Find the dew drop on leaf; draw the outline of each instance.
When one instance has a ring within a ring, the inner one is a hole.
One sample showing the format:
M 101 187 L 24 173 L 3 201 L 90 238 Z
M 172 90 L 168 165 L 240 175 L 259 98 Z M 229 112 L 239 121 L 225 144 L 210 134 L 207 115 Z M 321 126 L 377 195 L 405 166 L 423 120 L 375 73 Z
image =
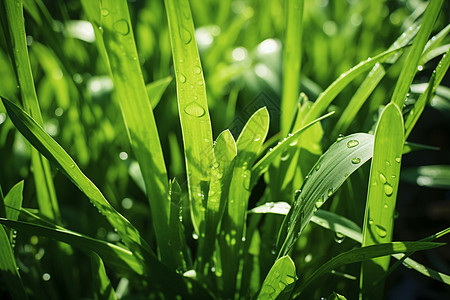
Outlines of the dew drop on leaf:
M 384 191 L 387 196 L 391 196 L 393 192 L 393 188 L 389 183 L 385 183 L 384 186 Z
M 124 19 L 121 19 L 117 21 L 113 24 L 113 27 L 119 34 L 124 35 L 124 36 L 128 34 L 130 30 L 128 22 Z
M 379 225 L 375 225 L 375 230 L 378 236 L 382 238 L 386 237 L 387 233 L 386 229 L 383 226 Z
M 108 10 L 104 8 L 102 8 L 101 11 L 101 15 L 104 16 L 104 17 L 109 15 L 109 10 Z
M 353 164 L 359 164 L 361 161 L 361 159 L 359 158 L 353 158 L 352 161 Z
M 184 27 L 182 27 L 180 32 L 180 36 L 184 44 L 187 45 L 191 42 L 192 38 L 192 36 L 190 32 Z
M 205 111 L 202 106 L 201 106 L 196 102 L 192 102 L 188 104 L 187 104 L 184 109 L 184 112 L 189 115 L 195 117 L 202 117 L 205 113 Z
M 384 184 L 387 182 L 386 177 L 382 174 L 380 173 L 379 175 L 380 181 Z
M 351 140 L 347 142 L 347 147 L 349 148 L 353 148 L 359 145 L 359 141 L 357 140 Z

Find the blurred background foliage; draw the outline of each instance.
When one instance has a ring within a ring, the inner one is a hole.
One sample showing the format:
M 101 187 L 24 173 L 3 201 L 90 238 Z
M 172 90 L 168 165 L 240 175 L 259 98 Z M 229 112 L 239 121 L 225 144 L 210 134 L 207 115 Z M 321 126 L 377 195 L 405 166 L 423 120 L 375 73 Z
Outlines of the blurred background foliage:
M 118 104 L 111 96 L 113 85 L 102 57 L 97 48 L 93 29 L 79 1 L 24 0 L 26 31 L 33 73 L 46 130 L 77 162 L 84 172 L 100 189 L 115 207 L 152 241 L 150 214 L 136 162 L 131 152 Z M 282 44 L 285 26 L 285 6 L 282 0 L 259 1 L 255 0 L 190 0 L 205 79 L 214 137 L 228 127 L 236 137 L 248 117 L 259 107 L 267 105 L 271 114 L 270 136 L 279 132 L 279 107 L 282 85 Z M 417 0 L 377 1 L 355 0 L 305 1 L 301 90 L 312 101 L 341 74 L 359 62 L 382 52 L 420 17 L 426 7 L 426 2 Z M 77 268 L 63 268 L 61 262 L 52 260 L 52 248 L 46 245 L 56 243 L 43 238 L 18 234 L 15 249 L 25 282 L 29 282 L 36 299 L 58 299 L 62 294 L 72 300 L 89 296 L 90 263 L 86 255 L 75 249 L 63 264 L 76 263 Z M 163 1 L 139 1 L 128 1 L 143 75 L 147 84 L 173 75 L 170 43 Z M 415 188 L 414 175 L 412 181 L 401 183 L 394 240 L 417 240 L 448 226 L 450 211 L 450 195 L 447 189 Z M 441 151 L 423 151 L 405 156 L 404 167 L 435 164 L 450 164 L 449 92 L 444 87 L 439 98 L 427 108 L 409 140 L 438 147 Z M 16 131 L 0 103 L 0 181 L 5 193 L 20 180 L 25 179 L 24 207 L 37 207 L 32 174 L 30 168 L 30 144 Z M 335 115 L 323 123 L 323 146 L 325 150 L 341 134 L 369 132 L 378 115 L 379 106 L 387 103 L 401 68 L 401 63 L 392 66 L 346 132 L 334 132 L 333 127 L 346 104 L 364 78 L 354 81 L 338 97 L 329 110 L 337 111 Z M 88 235 L 113 242 L 118 240 L 118 236 L 82 195 L 62 174 L 53 169 L 56 190 L 65 227 Z M 173 80 L 154 110 L 169 175 L 181 183 L 185 181 L 180 125 L 178 115 L 175 85 Z M 311 224 L 299 242 L 296 260 L 298 269 L 311 272 L 330 257 L 357 244 Z M 342 213 L 361 225 L 367 180 L 365 172 L 358 172 L 327 205 L 328 209 Z M 428 299 L 444 295 L 449 289 L 404 270 L 395 271 L 387 291 L 390 299 L 420 299 L 397 294 L 407 290 Z M 10 99 L 19 100 L 19 95 L 13 67 L 9 58 L 5 37 L 0 34 L 0 94 Z M 321 292 L 304 295 L 308 299 L 319 299 L 335 290 L 357 291 L 358 282 L 341 273 L 320 280 Z M 437 250 L 415 258 L 446 273 L 450 273 L 450 255 Z M 269 215 L 263 218 L 272 219 L 261 232 L 261 239 L 275 240 L 278 229 L 271 224 L 282 222 L 281 216 Z M 442 28 L 449 23 L 450 2 L 446 1 L 435 28 Z M 302 169 L 309 170 L 323 150 L 319 148 L 302 161 Z M 428 78 L 438 60 L 431 60 L 415 79 Z M 254 192 L 252 205 L 261 198 L 263 185 L 259 184 Z M 358 266 L 348 266 L 348 273 L 358 274 Z M 112 278 L 112 283 L 125 286 L 124 279 Z M 273 264 L 270 258 L 267 265 L 261 265 L 261 274 Z M 345 203 L 346 198 L 360 199 L 359 203 Z M 448 74 L 442 85 L 449 85 Z M 412 102 L 417 93 L 411 92 Z M 267 249 L 267 257 L 274 255 Z

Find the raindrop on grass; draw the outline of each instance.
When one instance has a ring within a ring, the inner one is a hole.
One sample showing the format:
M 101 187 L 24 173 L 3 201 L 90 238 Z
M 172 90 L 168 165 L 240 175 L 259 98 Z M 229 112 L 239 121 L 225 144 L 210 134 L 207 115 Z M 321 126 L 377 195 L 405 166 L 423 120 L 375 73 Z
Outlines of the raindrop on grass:
M 185 83 L 187 79 L 186 79 L 185 75 L 181 74 L 179 76 L 179 80 L 181 83 Z
M 113 25 L 113 27 L 119 34 L 124 35 L 124 36 L 128 34 L 130 30 L 128 22 L 124 19 L 123 19 L 116 21 Z
M 347 143 L 347 147 L 349 148 L 353 148 L 359 145 L 359 141 L 357 140 L 351 140 Z
M 384 186 L 384 191 L 387 196 L 391 196 L 393 193 L 393 188 L 389 183 L 385 183 Z
M 395 158 L 395 161 L 398 163 L 402 162 L 401 161 L 401 159 L 402 158 L 399 157 Z
M 380 181 L 384 184 L 387 182 L 386 177 L 382 174 L 380 173 L 379 175 Z
M 341 234 L 343 233 L 337 232 L 335 234 L 334 241 L 339 244 L 341 244 L 344 240 L 345 239 L 345 235 Z
M 104 16 L 104 17 L 109 15 L 109 10 L 102 8 L 101 11 L 101 15 Z
M 192 39 L 192 36 L 190 32 L 184 27 L 182 27 L 180 32 L 180 36 L 184 44 L 186 45 L 190 43 Z
M 329 197 L 331 197 L 333 194 L 333 188 L 329 188 L 327 195 Z
M 205 112 L 204 108 L 197 103 L 196 102 L 192 102 L 185 106 L 184 111 L 187 114 L 194 117 L 202 117 L 205 113 Z
M 382 238 L 386 237 L 387 233 L 386 229 L 383 226 L 379 225 L 375 225 L 375 230 L 378 236 Z
M 196 74 L 200 74 L 201 72 L 201 71 L 200 67 L 194 67 L 194 73 Z
M 42 279 L 45 281 L 49 281 L 51 279 L 51 275 L 49 273 L 45 273 L 42 275 Z
M 361 159 L 359 158 L 353 158 L 352 161 L 353 164 L 359 164 L 361 161 Z

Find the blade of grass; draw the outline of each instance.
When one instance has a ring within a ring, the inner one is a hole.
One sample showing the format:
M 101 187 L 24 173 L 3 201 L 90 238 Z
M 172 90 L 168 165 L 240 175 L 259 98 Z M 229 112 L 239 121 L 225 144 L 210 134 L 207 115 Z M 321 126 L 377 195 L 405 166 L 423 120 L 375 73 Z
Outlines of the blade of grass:
M 188 187 L 194 229 L 199 236 L 200 225 L 204 220 L 204 211 L 208 193 L 208 186 L 210 178 L 210 169 L 213 159 L 212 131 L 206 95 L 205 84 L 194 32 L 194 26 L 188 0 L 164 0 L 169 26 L 170 39 L 172 47 L 173 60 L 176 76 L 178 106 L 182 131 L 185 156 Z
M 368 193 L 363 228 L 363 247 L 381 243 L 387 243 L 392 241 L 393 223 L 399 179 L 400 171 L 400 165 L 403 147 L 404 130 L 402 114 L 396 104 L 391 103 L 383 110 L 375 132 L 374 149 L 370 173 Z M 361 280 L 360 284 L 363 296 L 372 299 L 381 299 L 384 285 L 381 281 L 376 290 L 372 289 L 374 283 L 386 271 L 389 266 L 390 256 L 373 259 L 363 263 L 361 269 Z M 369 294 L 366 294 L 369 290 L 373 291 Z
M 346 137 L 339 140 L 330 147 L 319 159 L 308 175 L 306 180 L 302 187 L 302 191 L 294 202 L 288 214 L 285 218 L 279 234 L 277 246 L 278 250 L 278 257 L 284 256 L 289 252 L 308 223 L 314 213 L 326 200 L 330 198 L 349 176 L 368 160 L 372 157 L 373 141 L 373 136 L 368 134 L 358 133 Z
M 158 80 L 146 85 L 147 94 L 153 111 L 160 101 L 164 93 L 168 86 L 172 81 L 172 77 L 170 75 L 166 77 Z
M 267 299 L 291 299 L 290 296 L 292 292 L 297 279 L 296 274 L 296 268 L 294 263 L 289 256 L 284 256 L 278 259 L 277 259 L 267 275 L 262 285 L 259 293 L 257 298 L 262 300 Z
M 4 33 L 9 39 L 12 55 L 11 59 L 15 62 L 16 70 L 23 106 L 26 112 L 30 114 L 35 119 L 39 125 L 43 126 L 43 121 L 37 97 L 27 48 L 23 12 L 23 5 L 22 1 L 7 0 L 3 3 L 5 15 L 8 22 L 8 31 Z M 33 148 L 31 154 L 38 205 L 42 212 L 59 223 L 61 220 L 56 194 L 48 161 Z
M 350 250 L 340 254 L 319 267 L 313 274 L 306 279 L 300 282 L 299 286 L 294 289 L 294 297 L 298 297 L 308 285 L 316 279 L 343 265 L 364 261 L 378 257 L 399 253 L 404 253 L 412 251 L 417 251 L 431 249 L 444 245 L 443 243 L 425 242 L 393 242 L 389 243 L 385 243 L 376 245 L 372 245 Z
M 6 213 L 6 218 L 10 219 L 11 220 L 18 220 L 18 218 L 20 214 L 20 209 L 22 206 L 23 199 L 23 195 L 24 181 L 20 181 L 20 182 L 13 186 L 5 197 L 4 200 L 5 209 Z
M 285 4 L 287 14 L 286 19 L 285 43 L 283 49 L 283 84 L 281 106 L 280 128 L 283 136 L 285 136 L 289 133 L 293 122 L 295 109 L 300 91 L 300 77 L 302 46 L 302 39 L 303 25 L 302 27 L 304 0 L 297 0 L 293 1 L 287 0 Z
M 450 166 L 446 165 L 426 165 L 428 166 L 423 166 L 404 169 L 401 174 L 401 179 L 407 182 L 421 186 L 427 186 L 425 187 L 435 188 L 450 189 Z
M 424 109 L 426 104 L 429 103 L 434 95 L 437 88 L 440 84 L 450 66 L 450 50 L 448 50 L 443 56 L 433 73 L 425 91 L 421 94 L 415 104 L 413 109 L 411 110 L 406 118 L 405 125 L 406 129 L 405 138 L 405 141 L 409 135 L 417 122 Z
M 254 113 L 249 119 L 242 130 L 236 143 L 237 147 L 237 154 L 235 163 L 233 168 L 226 209 L 223 217 L 221 231 L 221 238 L 219 242 L 221 249 L 224 289 L 228 297 L 232 297 L 233 293 L 239 293 L 242 268 L 243 245 L 245 238 L 248 201 L 251 191 L 251 168 L 263 144 L 268 132 L 269 126 L 269 114 L 267 108 L 263 107 Z
M 168 245 L 167 238 L 170 234 L 169 218 L 170 210 L 170 203 L 168 199 L 168 179 L 163 154 L 157 129 L 151 105 L 147 93 L 140 67 L 127 4 L 125 0 L 116 1 L 104 0 L 101 3 L 101 18 L 103 30 L 103 39 L 110 65 L 117 100 L 118 100 L 127 130 L 131 146 L 139 164 L 144 179 L 149 203 L 151 208 L 153 225 L 155 229 L 155 233 L 158 247 L 158 253 L 164 263 L 175 270 L 178 266 L 173 260 L 175 256 L 173 252 L 174 248 Z
M 412 82 L 416 73 L 420 58 L 429 37 L 442 6 L 444 0 L 437 0 L 433 1 L 430 1 L 423 17 L 419 31 L 414 41 L 411 49 L 406 58 L 401 72 L 393 93 L 391 102 L 395 103 L 398 107 L 402 107 L 403 105 Z
M 106 273 L 104 265 L 102 259 L 94 252 L 90 252 L 91 264 L 91 269 L 93 280 L 95 299 L 100 300 L 116 300 L 116 294 Z

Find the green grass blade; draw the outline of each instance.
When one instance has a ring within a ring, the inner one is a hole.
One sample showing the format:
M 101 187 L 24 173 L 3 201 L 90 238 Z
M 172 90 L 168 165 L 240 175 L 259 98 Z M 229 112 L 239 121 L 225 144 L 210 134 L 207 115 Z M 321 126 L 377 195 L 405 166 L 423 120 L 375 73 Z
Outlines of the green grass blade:
M 169 224 L 170 204 L 167 198 L 168 194 L 168 179 L 163 154 L 157 129 L 151 105 L 147 93 L 140 67 L 127 4 L 125 0 L 118 1 L 108 0 L 102 0 L 101 9 L 104 45 L 109 59 L 116 97 L 118 99 L 128 134 L 131 146 L 139 164 L 145 183 L 148 199 L 151 209 L 153 223 L 159 251 L 162 261 L 169 264 L 173 256 L 172 252 L 173 248 L 168 245 L 167 238 L 170 234 Z
M 301 282 L 294 292 L 294 297 L 296 297 L 312 282 L 316 279 L 343 265 L 364 261 L 378 257 L 399 253 L 432 249 L 443 245 L 442 243 L 426 242 L 392 242 L 390 243 L 385 243 L 376 245 L 372 245 L 350 250 L 340 254 L 319 267 L 312 275 L 305 280 Z
M 424 109 L 426 104 L 429 103 L 437 88 L 440 84 L 450 66 L 450 50 L 448 50 L 443 56 L 438 65 L 433 73 L 425 91 L 420 95 L 413 108 L 409 113 L 406 119 L 405 123 L 406 131 L 405 135 L 405 139 L 408 137 L 418 120 Z
M 382 113 L 375 132 L 375 136 L 373 157 L 371 166 L 367 202 L 365 212 L 363 231 L 363 238 L 362 247 L 382 243 L 387 243 L 392 241 L 393 223 L 399 179 L 400 171 L 400 165 L 403 147 L 404 130 L 402 114 L 396 104 L 392 103 L 386 107 Z M 372 290 L 372 285 L 388 269 L 389 265 L 390 257 L 381 257 L 362 263 L 361 286 L 363 295 L 366 291 Z M 369 296 L 375 299 L 381 299 L 384 284 L 380 283 L 378 290 Z
M 435 57 L 432 53 L 433 52 L 438 48 L 439 48 L 441 44 L 445 39 L 450 32 L 450 24 L 449 24 L 437 34 L 430 39 L 427 43 L 423 52 L 421 56 L 420 63 L 420 65 L 422 65 L 429 61 L 431 59 Z
M 295 264 L 289 256 L 284 256 L 278 259 L 277 259 L 267 275 L 262 285 L 257 299 L 291 299 L 290 295 L 292 292 L 297 279 L 296 272 Z
M 25 291 L 16 263 L 14 255 L 9 238 L 4 227 L 0 225 L 0 269 L 0 273 L 8 288 L 10 295 L 13 300 L 18 300 L 29 299 Z
M 218 137 L 215 142 L 214 151 L 215 161 L 212 166 L 211 173 L 211 180 L 207 203 L 206 207 L 204 227 L 199 238 L 197 269 L 198 275 L 207 277 L 214 274 L 209 274 L 213 263 L 212 259 L 217 240 L 220 222 L 223 216 L 225 210 L 229 187 L 231 179 L 232 164 L 237 153 L 236 144 L 230 130 L 224 130 Z
M 197 233 L 201 224 L 204 220 L 205 201 L 208 193 L 207 189 L 210 178 L 210 168 L 213 161 L 213 149 L 211 124 L 207 102 L 205 84 L 194 33 L 194 26 L 188 0 L 164 0 L 168 20 L 173 59 L 176 76 L 179 114 L 181 123 L 184 147 L 189 195 L 194 228 Z
M 181 270 L 186 271 L 188 266 L 186 262 L 187 260 L 188 254 L 185 236 L 184 231 L 184 227 L 182 221 L 182 208 L 183 203 L 181 191 L 181 188 L 175 178 L 169 182 L 169 198 L 171 203 L 170 212 L 170 238 L 166 237 L 168 245 L 173 248 L 173 253 L 171 258 L 172 262 L 171 266 L 176 267 Z
M 225 290 L 231 296 L 234 291 L 238 292 L 240 283 L 240 269 L 243 247 L 243 239 L 245 239 L 246 214 L 248 205 L 248 201 L 251 191 L 251 175 L 252 166 L 263 144 L 268 132 L 269 126 L 269 114 L 267 108 L 263 107 L 254 113 L 247 122 L 237 140 L 237 154 L 235 163 L 233 167 L 227 206 L 222 220 L 221 237 L 221 249 L 224 284 Z
M 434 1 L 430 1 L 426 10 L 418 33 L 414 41 L 411 49 L 407 56 L 392 96 L 392 102 L 396 104 L 399 108 L 403 106 L 405 99 L 418 68 L 420 58 L 432 30 L 435 22 L 443 4 L 443 0 L 436 0 Z
M 22 1 L 9 0 L 4 2 L 5 9 L 8 22 L 8 28 L 9 32 L 6 35 L 10 38 L 9 42 L 11 46 L 12 52 L 12 59 L 15 63 L 16 70 L 23 106 L 26 112 L 30 114 L 35 119 L 39 125 L 43 126 L 43 121 L 37 97 L 30 63 L 26 41 L 26 36 L 23 13 L 23 5 Z M 38 204 L 41 211 L 50 218 L 60 223 L 60 214 L 54 186 L 48 161 L 34 149 L 32 149 L 31 158 L 33 169 Z
M 375 64 L 379 62 L 381 63 L 397 54 L 397 53 L 403 49 L 403 47 L 398 47 L 400 48 L 391 49 L 384 52 L 374 57 L 361 62 L 346 72 L 340 75 L 340 77 L 336 80 L 323 92 L 319 96 L 303 119 L 303 124 L 307 124 L 319 116 L 330 104 L 341 91 L 358 76 L 374 67 Z
M 450 166 L 446 165 L 429 165 L 425 166 L 404 169 L 401 173 L 401 179 L 407 182 L 421 186 L 424 186 L 432 188 L 437 188 L 450 189 Z
M 288 214 L 290 208 L 290 204 L 286 202 L 267 202 L 263 205 L 261 205 L 254 208 L 248 211 L 248 213 L 255 213 L 264 214 L 268 213 L 286 215 Z
M 11 119 L 17 128 L 37 150 L 50 160 L 88 197 L 91 202 L 107 219 L 111 225 L 115 228 L 125 244 L 142 260 L 144 256 L 143 250 L 149 253 L 153 253 L 144 240 L 140 237 L 139 233 L 135 227 L 112 207 L 97 187 L 86 177 L 73 160 L 56 141 L 55 141 L 26 113 L 10 101 L 2 98 L 4 106 L 5 106 Z
M 82 234 L 65 229 L 61 227 L 51 228 L 53 227 L 43 226 L 27 222 L 16 221 L 0 218 L 0 223 L 6 226 L 32 234 L 43 236 L 75 246 L 83 250 L 90 250 L 96 252 L 109 265 L 120 270 L 132 271 L 140 275 L 144 275 L 146 272 L 146 266 L 129 250 L 119 246 L 100 240 L 91 238 Z
M 251 187 L 255 185 L 261 175 L 267 171 L 270 165 L 274 162 L 276 158 L 280 156 L 291 147 L 296 145 L 302 133 L 303 133 L 309 128 L 318 122 L 334 114 L 334 112 L 331 112 L 313 121 L 291 134 L 290 134 L 278 144 L 271 150 L 253 166 L 252 170 Z
M 18 218 L 20 214 L 20 209 L 22 206 L 23 199 L 23 195 L 24 181 L 20 181 L 20 182 L 13 186 L 5 197 L 4 200 L 6 214 L 6 218 L 10 219 L 11 220 L 18 220 Z
M 96 298 L 94 299 L 103 300 L 116 300 L 116 294 L 106 273 L 104 265 L 102 260 L 95 252 L 91 252 L 90 256 L 91 260 L 91 270 L 93 278 L 94 291 Z
M 282 135 L 285 136 L 289 133 L 294 117 L 295 110 L 300 91 L 300 77 L 302 46 L 302 37 L 303 25 L 302 27 L 304 0 L 299 0 L 291 1 L 289 0 L 285 2 L 287 15 L 286 18 L 286 24 L 285 43 L 283 49 L 283 84 L 281 106 L 281 124 L 280 124 Z
M 332 145 L 319 159 L 308 175 L 300 194 L 294 202 L 288 214 L 285 218 L 280 232 L 278 241 L 279 257 L 286 255 L 294 245 L 303 230 L 309 222 L 314 213 L 326 200 L 330 198 L 349 176 L 351 174 L 372 157 L 373 141 L 373 136 L 368 134 L 358 133 L 343 138 Z
M 163 78 L 146 85 L 147 94 L 151 104 L 152 110 L 153 108 L 153 111 L 160 101 L 164 93 L 168 86 L 172 81 L 172 77 L 168 75 L 168 77 Z

